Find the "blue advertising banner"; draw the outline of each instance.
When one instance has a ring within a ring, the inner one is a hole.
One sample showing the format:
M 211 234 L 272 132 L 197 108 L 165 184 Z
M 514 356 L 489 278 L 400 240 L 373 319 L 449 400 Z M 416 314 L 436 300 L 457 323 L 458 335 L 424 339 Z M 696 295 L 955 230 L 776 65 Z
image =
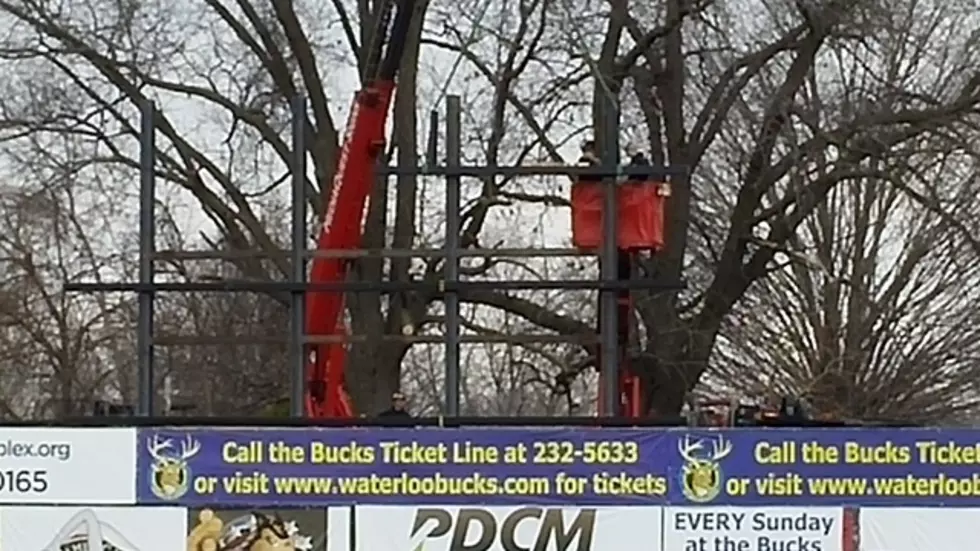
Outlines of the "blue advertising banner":
M 319 506 L 333 504 L 501 504 L 650 505 L 654 504 L 773 505 L 861 505 L 980 506 L 980 430 L 799 430 L 783 429 L 704 431 L 648 429 L 500 429 L 142 429 L 139 440 L 138 493 L 139 503 L 176 503 L 192 506 L 219 503 L 225 506 Z

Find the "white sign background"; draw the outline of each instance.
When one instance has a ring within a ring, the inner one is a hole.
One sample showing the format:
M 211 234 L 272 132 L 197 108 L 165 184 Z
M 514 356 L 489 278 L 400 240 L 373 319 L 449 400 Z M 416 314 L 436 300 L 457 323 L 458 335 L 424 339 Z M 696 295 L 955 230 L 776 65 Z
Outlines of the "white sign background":
M 977 536 L 980 531 L 980 509 L 940 508 L 860 508 L 861 550 L 866 551 L 919 551 L 936 549 L 946 551 L 974 551 L 978 549 Z
M 376 551 L 402 551 L 414 549 L 424 540 L 424 551 L 444 551 L 449 548 L 452 538 L 452 531 L 437 539 L 426 539 L 426 527 L 414 540 L 410 537 L 417 509 L 426 507 L 368 506 L 357 506 L 355 516 L 356 538 L 358 549 Z M 660 551 L 662 507 L 636 507 L 597 507 L 596 521 L 591 551 Z M 526 519 L 518 525 L 515 538 L 518 544 L 528 549 L 532 548 L 538 532 L 539 522 L 534 519 Z M 486 507 L 475 505 L 467 508 L 481 509 L 493 514 L 499 525 L 509 514 L 526 507 Z M 584 507 L 556 507 L 542 506 L 546 511 L 561 510 L 569 524 Z M 446 510 L 455 517 L 456 512 L 465 507 L 453 506 L 430 506 Z M 488 551 L 503 551 L 500 541 L 496 539 Z M 555 549 L 554 541 L 549 543 L 545 551 L 567 551 Z M 577 541 L 573 541 L 570 550 L 577 550 Z
M 9 427 L 0 429 L 0 503 L 93 504 L 133 504 L 136 500 L 136 478 L 137 430 L 132 428 L 31 428 Z M 42 488 L 39 480 L 46 480 L 46 488 Z
M 22 551 L 59 551 L 70 535 L 78 535 L 83 538 L 97 530 L 103 539 L 125 551 L 168 551 L 183 550 L 186 546 L 187 514 L 186 509 L 179 507 L 90 507 L 5 507 L 0 510 L 0 549 Z M 99 546 L 90 550 L 102 549 L 100 542 Z
M 672 551 L 841 551 L 842 531 L 843 508 L 813 507 L 666 507 L 665 512 L 664 527 L 664 549 Z M 783 519 L 792 520 L 790 529 L 775 528 L 768 522 L 777 522 Z M 701 548 L 702 537 L 705 544 Z

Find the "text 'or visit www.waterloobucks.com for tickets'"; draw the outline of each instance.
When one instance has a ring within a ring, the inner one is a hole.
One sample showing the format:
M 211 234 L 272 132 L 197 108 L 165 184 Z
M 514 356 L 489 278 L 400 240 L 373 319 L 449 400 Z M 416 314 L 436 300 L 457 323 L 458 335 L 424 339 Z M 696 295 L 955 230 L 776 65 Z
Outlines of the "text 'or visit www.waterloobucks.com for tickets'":
M 196 494 L 303 496 L 307 495 L 370 496 L 558 496 L 667 497 L 674 491 L 689 501 L 706 502 L 723 495 L 731 499 L 788 498 L 907 497 L 980 496 L 980 474 L 949 474 L 943 469 L 980 463 L 980 444 L 963 445 L 952 442 L 920 441 L 908 446 L 888 442 L 872 445 L 850 440 L 838 443 L 758 440 L 752 443 L 751 462 L 686 454 L 674 447 L 658 449 L 657 457 L 646 457 L 641 446 L 630 441 L 526 442 L 494 446 L 465 441 L 431 444 L 390 440 L 369 444 L 353 442 L 341 446 L 315 442 L 298 445 L 284 442 L 228 440 L 221 445 L 221 473 L 196 472 L 191 485 Z M 327 476 L 318 467 L 360 467 L 362 472 Z M 824 474 L 829 466 L 847 476 L 815 476 L 806 472 L 819 466 Z M 880 467 L 909 466 L 899 475 L 882 477 Z M 523 466 L 547 467 L 509 476 Z

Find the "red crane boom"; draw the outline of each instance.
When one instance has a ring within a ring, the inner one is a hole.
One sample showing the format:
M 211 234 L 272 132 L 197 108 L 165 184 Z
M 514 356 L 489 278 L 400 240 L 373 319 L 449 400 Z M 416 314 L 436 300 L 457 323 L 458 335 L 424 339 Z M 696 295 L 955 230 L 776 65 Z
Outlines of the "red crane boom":
M 363 233 L 363 221 L 369 197 L 376 179 L 375 167 L 385 145 L 385 128 L 391 103 L 396 87 L 396 78 L 414 9 L 414 0 L 401 0 L 396 11 L 395 0 L 388 0 L 381 9 L 372 45 L 368 48 L 363 89 L 357 92 L 349 115 L 348 122 L 317 244 L 317 251 L 361 248 Z M 345 387 L 346 343 L 331 342 L 310 345 L 307 362 L 306 415 L 311 418 L 352 417 L 353 408 Z M 348 333 L 343 317 L 344 293 L 337 291 L 311 291 L 306 294 L 306 333 L 312 336 L 339 336 Z M 350 262 L 340 258 L 315 257 L 311 263 L 310 283 L 339 283 L 346 280 Z

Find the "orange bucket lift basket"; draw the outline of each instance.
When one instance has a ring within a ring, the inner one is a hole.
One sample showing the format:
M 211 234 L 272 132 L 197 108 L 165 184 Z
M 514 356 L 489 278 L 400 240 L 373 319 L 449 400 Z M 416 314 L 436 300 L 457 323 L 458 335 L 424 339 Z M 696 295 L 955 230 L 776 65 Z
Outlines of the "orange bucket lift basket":
M 669 183 L 649 181 L 629 181 L 616 186 L 617 201 L 619 212 L 617 234 L 617 249 L 631 251 L 646 250 L 659 251 L 664 248 L 665 203 L 670 194 Z M 601 246 L 603 234 L 604 186 L 609 184 L 591 181 L 580 181 L 573 184 L 571 192 L 572 216 L 572 240 L 575 247 L 582 249 L 595 249 Z

